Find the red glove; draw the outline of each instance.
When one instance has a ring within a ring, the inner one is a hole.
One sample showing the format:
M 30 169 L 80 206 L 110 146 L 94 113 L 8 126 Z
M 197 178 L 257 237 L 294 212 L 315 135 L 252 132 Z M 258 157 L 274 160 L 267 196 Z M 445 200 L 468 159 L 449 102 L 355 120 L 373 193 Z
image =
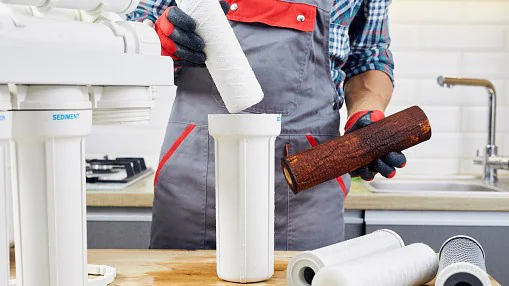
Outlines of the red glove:
M 406 156 L 400 152 L 391 152 L 386 155 L 365 166 L 358 169 L 352 172 L 350 176 L 355 177 L 359 176 L 364 180 L 369 181 L 373 180 L 377 173 L 378 173 L 387 178 L 391 178 L 395 176 L 396 172 L 396 168 L 403 168 L 406 164 Z M 345 134 L 366 126 L 371 124 L 384 118 L 385 116 L 383 112 L 379 110 L 372 111 L 360 111 L 353 114 L 346 123 L 345 128 Z
M 158 18 L 155 24 L 155 30 L 159 37 L 161 44 L 163 56 L 170 56 L 174 61 L 175 67 L 205 67 L 205 61 L 206 57 L 204 51 L 205 44 L 202 38 L 195 33 L 196 25 L 195 21 L 188 15 L 176 6 L 171 6 Z M 228 3 L 224 1 L 219 1 L 226 15 L 229 9 Z

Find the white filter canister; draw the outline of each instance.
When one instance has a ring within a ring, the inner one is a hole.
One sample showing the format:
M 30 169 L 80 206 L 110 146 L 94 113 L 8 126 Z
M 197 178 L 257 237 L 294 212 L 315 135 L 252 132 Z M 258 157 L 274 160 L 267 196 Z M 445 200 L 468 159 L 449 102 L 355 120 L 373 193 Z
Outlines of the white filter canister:
M 14 194 L 14 220 L 16 252 L 16 278 L 18 285 L 29 286 L 88 286 L 87 274 L 86 195 L 85 180 L 85 137 L 91 132 L 92 122 L 92 113 L 87 96 L 87 89 L 80 86 L 29 86 L 24 102 L 20 106 L 26 109 L 13 111 L 13 139 L 16 149 L 16 172 Z
M 9 270 L 9 256 L 10 214 L 9 215 L 10 206 L 8 198 L 11 191 L 10 176 L 10 146 L 9 142 L 11 134 L 11 112 L 4 111 L 0 111 L 0 285 L 9 285 L 9 279 L 10 275 Z
M 12 135 L 12 113 L 9 111 L 11 108 L 9 92 L 7 85 L 0 85 L 0 285 L 9 285 L 9 244 L 11 232 L 10 229 L 10 212 L 11 206 L 9 203 L 11 188 L 11 183 L 10 142 Z
M 216 230 L 217 256 L 217 275 L 224 280 L 243 283 L 256 282 L 267 280 L 274 274 L 274 204 L 275 141 L 281 130 L 281 116 L 277 114 L 216 114 L 208 117 L 210 135 L 214 138 L 215 144 Z

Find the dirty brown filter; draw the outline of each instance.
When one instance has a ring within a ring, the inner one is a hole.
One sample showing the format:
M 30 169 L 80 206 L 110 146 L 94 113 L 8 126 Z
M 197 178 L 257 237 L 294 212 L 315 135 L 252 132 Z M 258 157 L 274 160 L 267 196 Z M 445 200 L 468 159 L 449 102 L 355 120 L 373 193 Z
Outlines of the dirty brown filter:
M 431 129 L 429 121 L 422 109 L 417 106 L 413 106 L 367 126 L 304 151 L 289 157 L 282 159 L 282 166 L 286 181 L 294 193 L 300 192 L 322 183 L 353 171 L 372 162 L 390 152 L 401 151 L 431 139 Z

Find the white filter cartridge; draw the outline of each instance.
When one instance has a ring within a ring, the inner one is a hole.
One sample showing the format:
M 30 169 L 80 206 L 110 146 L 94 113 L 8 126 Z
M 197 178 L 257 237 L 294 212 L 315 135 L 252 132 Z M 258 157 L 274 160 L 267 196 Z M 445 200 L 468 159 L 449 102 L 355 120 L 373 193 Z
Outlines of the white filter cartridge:
M 203 38 L 205 45 L 204 51 L 206 55 L 206 65 L 217 88 L 224 102 L 226 107 L 230 113 L 237 113 L 256 104 L 262 100 L 264 95 L 261 87 L 226 17 L 218 1 L 216 0 L 177 0 L 178 7 L 192 17 L 197 22 L 196 33 Z
M 275 140 L 281 131 L 281 115 L 265 114 L 223 114 L 221 115 L 209 115 L 209 132 L 215 142 L 216 223 L 217 263 L 217 275 L 224 280 L 243 283 L 263 281 L 269 279 L 274 273 L 274 207 Z
M 390 230 L 382 229 L 366 235 L 321 248 L 311 251 L 307 251 L 301 252 L 294 256 L 289 262 L 287 269 L 287 278 L 289 286 L 307 286 L 311 285 L 315 275 L 321 269 L 327 266 L 335 265 L 387 251 L 404 247 L 404 242 L 398 234 Z
M 423 285 L 430 281 L 435 277 L 438 267 L 438 261 L 436 253 L 427 245 L 419 243 L 415 243 L 398 249 L 385 252 L 337 265 L 325 267 L 318 272 L 313 281 L 312 285 L 321 286 L 389 286 L 418 286 Z
M 439 272 L 436 281 L 436 286 L 453 286 L 460 285 L 483 286 L 491 286 L 492 284 L 486 271 L 485 262 L 485 253 L 480 243 L 471 237 L 462 235 L 449 238 L 442 246 L 439 253 Z

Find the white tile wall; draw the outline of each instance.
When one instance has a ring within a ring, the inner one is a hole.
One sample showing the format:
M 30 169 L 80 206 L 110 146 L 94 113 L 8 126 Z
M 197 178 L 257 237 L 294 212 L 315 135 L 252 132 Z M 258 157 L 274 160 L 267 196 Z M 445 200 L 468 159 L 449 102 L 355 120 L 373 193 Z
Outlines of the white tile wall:
M 507 25 L 509 22 L 509 2 L 505 1 L 497 1 L 484 0 L 480 1 L 472 1 L 464 4 L 465 10 L 465 20 L 472 24 L 498 24 Z
M 430 141 L 405 152 L 409 160 L 405 168 L 398 171 L 400 175 L 430 175 L 479 174 L 482 167 L 472 165 L 472 159 L 477 148 L 482 150 L 486 142 L 487 110 L 488 99 L 486 91 L 482 88 L 460 87 L 449 89 L 439 87 L 436 83 L 436 77 L 441 74 L 485 78 L 494 81 L 498 94 L 497 142 L 501 153 L 509 154 L 509 1 L 503 0 L 393 0 L 390 10 L 391 47 L 395 58 L 396 87 L 387 114 L 391 114 L 412 105 L 419 105 L 429 116 L 434 134 Z M 144 126 L 128 126 L 116 127 L 106 126 L 94 127 L 93 134 L 88 138 L 87 155 L 115 155 L 145 156 L 150 166 L 156 166 L 175 90 L 162 89 L 159 95 L 151 124 Z
M 480 51 L 484 52 L 491 51 L 500 51 L 504 49 L 506 45 L 505 36 L 506 29 L 502 26 L 478 25 L 480 26 L 466 25 L 426 25 L 421 27 L 420 40 L 421 45 L 420 48 L 427 49 L 432 49 L 440 51 L 446 50 L 457 51 Z

